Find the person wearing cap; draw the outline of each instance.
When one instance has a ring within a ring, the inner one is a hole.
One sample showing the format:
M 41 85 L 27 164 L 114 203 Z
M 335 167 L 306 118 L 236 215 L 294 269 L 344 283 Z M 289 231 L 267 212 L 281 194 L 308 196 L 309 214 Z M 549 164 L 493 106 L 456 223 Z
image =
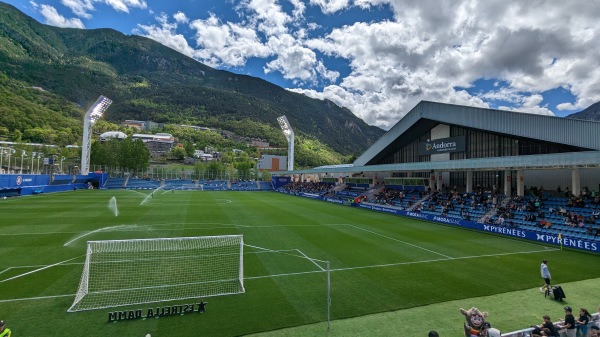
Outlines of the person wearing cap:
M 550 291 L 550 287 L 551 277 L 547 264 L 548 260 L 544 259 L 540 267 L 541 276 L 544 280 L 545 281 L 545 285 L 540 288 L 541 293 L 542 292 L 546 292 L 546 293 Z
M 4 320 L 0 320 L 0 337 L 10 337 L 11 335 L 11 330 L 7 328 L 6 328 Z
M 563 329 L 566 329 L 566 336 L 569 337 L 576 337 L 577 329 L 575 323 L 575 319 L 572 313 L 572 308 L 569 306 L 564 307 L 565 315 L 564 321 L 560 327 Z

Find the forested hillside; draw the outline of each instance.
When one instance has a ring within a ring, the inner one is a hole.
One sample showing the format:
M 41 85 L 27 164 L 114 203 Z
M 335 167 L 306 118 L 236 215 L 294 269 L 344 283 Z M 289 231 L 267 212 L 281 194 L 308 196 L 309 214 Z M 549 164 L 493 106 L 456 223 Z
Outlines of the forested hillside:
M 127 36 L 111 29 L 86 30 L 57 28 L 40 24 L 8 4 L 0 3 L 0 112 L 0 136 L 16 139 L 21 135 L 22 140 L 54 142 L 64 144 L 76 142 L 80 135 L 78 128 L 85 110 L 101 93 L 115 101 L 104 116 L 109 122 L 119 123 L 126 119 L 149 120 L 166 123 L 198 125 L 229 130 L 243 136 L 263 138 L 277 146 L 286 146 L 275 118 L 285 114 L 300 138 L 347 156 L 361 153 L 385 132 L 381 129 L 367 125 L 348 110 L 327 101 L 316 100 L 291 92 L 260 79 L 213 69 L 149 39 L 138 36 Z

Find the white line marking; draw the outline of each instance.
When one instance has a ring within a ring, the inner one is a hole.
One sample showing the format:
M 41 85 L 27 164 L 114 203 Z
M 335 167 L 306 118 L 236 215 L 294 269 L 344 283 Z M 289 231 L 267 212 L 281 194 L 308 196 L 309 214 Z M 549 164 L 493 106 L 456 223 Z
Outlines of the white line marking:
M 325 271 L 325 269 L 323 268 L 318 264 L 311 258 L 310 258 L 305 254 L 301 251 L 297 249 L 295 250 L 297 251 L 307 259 L 317 266 L 321 271 Z
M 25 276 L 42 270 L 47 269 L 51 267 L 65 263 L 81 257 L 82 256 L 78 256 L 78 257 L 73 258 L 63 261 L 50 265 L 28 272 L 18 275 L 12 277 L 7 279 L 1 280 L 0 283 L 2 283 L 8 281 Z M 86 255 L 81 255 L 84 256 Z
M 28 266 L 17 266 L 9 267 L 6 269 L 0 272 L 0 274 L 2 274 L 10 270 L 15 269 L 32 268 L 36 268 L 45 267 L 49 265 L 30 265 Z M 79 265 L 83 265 L 85 263 L 83 262 L 77 262 L 73 263 L 64 263 L 59 266 Z
M 314 262 L 317 261 L 326 263 L 326 261 L 315 259 L 309 257 L 299 250 L 298 249 L 282 250 L 274 250 L 266 248 L 251 245 L 247 244 L 244 244 L 244 246 L 252 247 L 253 248 L 262 250 L 261 253 L 272 252 L 278 253 L 282 253 L 282 254 L 305 259 L 309 260 L 318 267 L 322 270 L 324 270 L 323 268 L 316 263 Z M 290 251 L 294 251 L 300 253 L 301 255 L 285 253 L 283 252 L 287 252 Z
M 447 258 L 452 259 L 452 257 L 431 250 L 404 241 L 393 238 L 379 233 L 369 230 L 353 225 L 349 224 L 349 226 L 368 232 L 372 234 L 376 235 L 395 241 L 411 246 L 417 248 L 433 253 L 437 255 L 443 256 Z
M 424 260 L 418 261 L 413 261 L 403 262 L 384 264 L 361 266 L 341 268 L 330 269 L 330 272 L 350 271 L 352 270 L 372 268 L 381 268 L 415 264 L 436 262 L 447 261 L 453 261 L 458 260 L 478 258 L 485 257 L 491 257 L 509 255 L 526 254 L 542 252 L 548 252 L 548 250 L 540 250 L 534 251 L 515 252 L 495 254 L 489 254 L 473 256 L 469 256 L 453 258 Z M 250 277 L 246 277 L 243 279 L 258 279 L 275 277 L 290 276 L 308 274 L 320 273 L 325 271 L 305 271 L 307 272 L 287 273 L 283 274 L 267 275 Z M 560 249 L 552 249 L 556 251 Z
M 35 300 L 50 299 L 54 298 L 67 297 L 75 296 L 77 294 L 67 294 L 63 295 L 58 295 L 48 296 L 36 297 L 24 298 L 12 299 L 0 300 L 0 303 L 7 303 L 20 301 Z
M 380 268 L 405 265 L 446 261 L 458 260 L 485 257 L 489 257 L 509 255 L 526 254 L 542 252 L 546 252 L 549 250 L 539 250 L 537 251 L 514 252 L 495 254 L 489 254 L 474 256 L 469 256 L 446 259 L 439 259 L 419 261 L 405 262 L 396 263 L 354 267 L 330 269 L 331 272 L 338 271 L 348 271 L 357 269 L 376 268 Z M 321 273 L 326 272 L 322 270 L 317 271 L 311 271 L 291 273 L 268 275 L 258 276 L 244 277 L 245 280 L 250 280 L 268 278 L 291 276 Z M 60 295 L 24 298 L 0 300 L 0 303 L 6 303 L 31 300 L 36 300 L 75 296 L 75 294 L 69 294 L 67 295 Z M 551 249 L 557 252 L 558 249 Z
M 144 193 L 134 190 L 130 189 L 126 189 L 126 191 L 137 193 L 143 195 L 145 197 L 149 196 L 148 195 Z

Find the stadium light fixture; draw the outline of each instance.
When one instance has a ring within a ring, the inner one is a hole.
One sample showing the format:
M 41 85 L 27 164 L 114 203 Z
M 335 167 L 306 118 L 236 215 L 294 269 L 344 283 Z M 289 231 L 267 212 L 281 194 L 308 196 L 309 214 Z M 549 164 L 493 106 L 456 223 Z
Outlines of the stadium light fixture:
M 288 144 L 288 161 L 287 159 L 288 166 L 288 171 L 293 171 L 294 163 L 294 140 L 295 136 L 293 131 L 285 115 L 277 118 L 277 120 L 287 140 Z
M 97 120 L 101 118 L 103 114 L 108 108 L 113 101 L 104 96 L 102 94 L 90 108 L 89 108 L 84 117 L 84 129 L 82 147 L 81 167 L 80 174 L 85 175 L 89 173 L 91 141 L 92 129 L 93 125 Z

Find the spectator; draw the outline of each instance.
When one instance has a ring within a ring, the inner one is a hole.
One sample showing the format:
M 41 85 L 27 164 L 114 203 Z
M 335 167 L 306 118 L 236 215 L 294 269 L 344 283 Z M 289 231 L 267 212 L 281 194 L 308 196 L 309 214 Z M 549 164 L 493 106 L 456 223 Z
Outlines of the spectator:
M 505 219 L 503 218 L 505 217 L 501 216 L 496 220 L 496 225 L 501 226 L 505 225 L 504 224 Z
M 588 328 L 587 324 L 588 324 L 592 317 L 590 313 L 584 308 L 580 308 L 579 315 L 579 319 L 575 320 L 579 326 L 578 328 L 581 335 L 582 336 L 587 336 Z
M 566 337 L 576 337 L 577 328 L 576 327 L 575 323 L 575 319 L 572 313 L 572 308 L 569 306 L 564 307 L 565 315 L 564 321 L 560 327 L 561 329 L 565 329 L 566 335 Z
M 5 322 L 4 320 L 0 320 L 0 336 L 3 337 L 10 337 L 11 335 L 11 330 L 5 327 Z
M 543 317 L 543 321 L 540 325 L 536 326 L 531 326 L 535 328 L 532 332 L 533 336 L 539 336 L 558 337 L 559 333 L 557 329 L 552 322 L 549 316 L 548 315 L 544 315 Z

